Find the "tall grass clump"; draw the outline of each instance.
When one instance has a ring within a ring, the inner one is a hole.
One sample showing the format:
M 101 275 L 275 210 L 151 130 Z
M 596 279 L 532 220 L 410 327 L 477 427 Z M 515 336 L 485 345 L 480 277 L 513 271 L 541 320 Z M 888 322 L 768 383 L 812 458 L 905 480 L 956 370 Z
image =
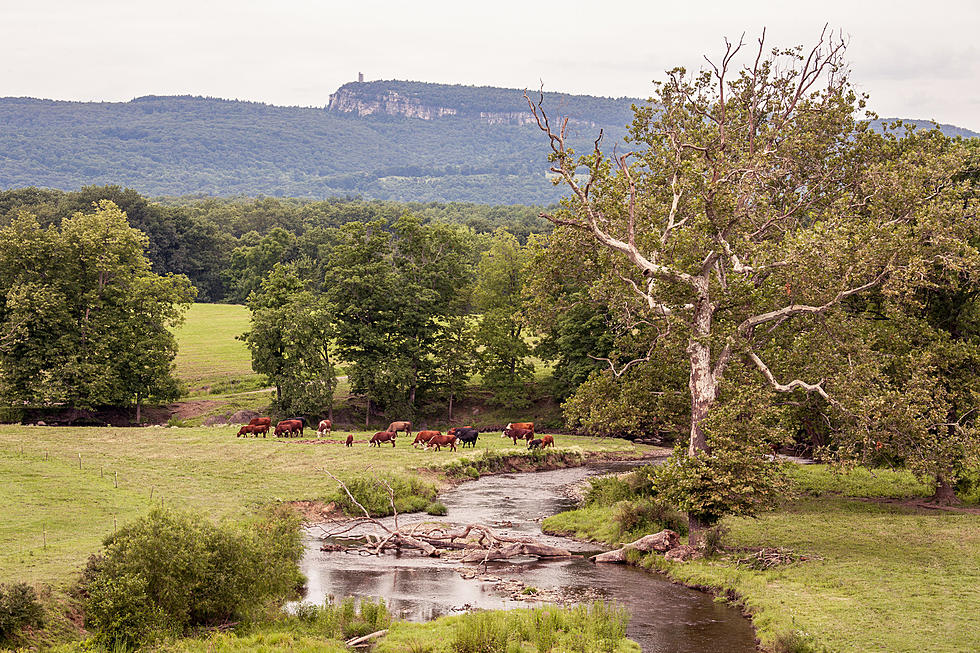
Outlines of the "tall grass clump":
M 95 643 L 108 647 L 131 647 L 167 635 L 181 635 L 197 627 L 253 620 L 291 596 L 304 581 L 297 567 L 303 550 L 297 515 L 285 509 L 277 509 L 250 523 L 217 525 L 201 516 L 170 509 L 158 508 L 106 538 L 101 558 L 92 559 L 79 592 L 86 600 L 86 625 L 94 634 Z
M 356 475 L 342 480 L 355 499 L 365 507 L 372 516 L 388 516 L 393 514 L 388 488 L 384 485 L 386 481 L 393 491 L 395 508 L 401 513 L 424 511 L 436 497 L 438 488 L 417 476 L 404 474 L 385 474 L 380 477 L 376 476 Z M 359 507 L 354 503 L 342 487 L 339 487 L 326 498 L 334 503 L 348 515 L 359 516 L 363 514 Z
M 463 616 L 456 624 L 451 648 L 454 653 L 506 653 L 531 649 L 543 653 L 555 650 L 589 653 L 613 653 L 624 648 L 629 615 L 625 609 L 602 601 L 568 608 L 545 607 L 505 612 L 483 612 Z
M 457 624 L 452 642 L 452 650 L 456 653 L 506 653 L 508 635 L 511 631 L 507 613 L 493 612 L 480 612 L 468 616 Z
M 359 601 L 349 596 L 338 603 L 329 598 L 323 605 L 302 604 L 296 611 L 296 617 L 303 626 L 302 633 L 328 639 L 339 639 L 346 640 L 386 629 L 390 626 L 392 618 L 383 599 L 372 600 L 365 597 Z

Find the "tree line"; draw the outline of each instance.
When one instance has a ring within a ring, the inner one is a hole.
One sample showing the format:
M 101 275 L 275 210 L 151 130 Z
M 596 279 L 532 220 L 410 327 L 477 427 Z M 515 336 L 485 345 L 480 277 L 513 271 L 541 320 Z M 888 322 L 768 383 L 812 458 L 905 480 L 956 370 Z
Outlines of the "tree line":
M 539 217 L 540 206 L 497 206 L 460 203 L 411 203 L 337 198 L 325 201 L 267 198 L 166 197 L 152 200 L 131 189 L 111 186 L 89 186 L 70 192 L 31 187 L 0 191 L 0 226 L 8 224 L 22 212 L 32 213 L 42 226 L 56 224 L 80 211 L 89 211 L 93 204 L 107 199 L 125 212 L 131 225 L 147 234 L 147 255 L 156 274 L 185 274 L 198 290 L 198 301 L 243 303 L 272 264 L 316 256 L 327 229 L 350 222 L 380 220 L 390 223 L 407 211 L 429 220 L 463 225 L 482 235 L 503 227 L 525 242 L 530 234 L 550 232 L 551 225 Z

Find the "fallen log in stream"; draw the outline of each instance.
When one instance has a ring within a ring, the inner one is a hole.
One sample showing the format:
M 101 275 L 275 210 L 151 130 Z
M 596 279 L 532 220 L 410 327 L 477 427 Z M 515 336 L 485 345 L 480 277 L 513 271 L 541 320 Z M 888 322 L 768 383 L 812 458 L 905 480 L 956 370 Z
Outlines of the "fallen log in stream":
M 351 493 L 345 484 L 328 471 L 323 470 L 337 482 L 351 500 L 365 514 L 331 531 L 320 526 L 325 538 L 334 538 L 348 533 L 368 524 L 375 529 L 375 533 L 363 533 L 364 543 L 352 545 L 347 549 L 366 555 L 379 555 L 388 550 L 417 549 L 425 556 L 438 557 L 448 550 L 464 550 L 462 561 L 484 563 L 495 560 L 502 560 L 520 556 L 531 556 L 552 558 L 572 556 L 568 550 L 541 543 L 533 538 L 507 535 L 497 532 L 483 524 L 452 525 L 434 522 L 414 522 L 402 528 L 399 522 L 399 515 L 394 503 L 394 491 L 384 479 L 379 480 L 387 490 L 393 515 L 393 528 L 372 517 L 369 512 Z

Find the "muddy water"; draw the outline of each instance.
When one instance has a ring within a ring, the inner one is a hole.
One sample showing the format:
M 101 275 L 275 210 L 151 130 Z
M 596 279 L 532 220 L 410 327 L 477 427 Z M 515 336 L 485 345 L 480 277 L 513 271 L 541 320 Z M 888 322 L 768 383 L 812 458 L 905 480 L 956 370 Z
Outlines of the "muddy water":
M 714 602 L 711 596 L 669 582 L 659 575 L 620 565 L 595 565 L 586 558 L 596 548 L 564 538 L 541 536 L 540 519 L 575 506 L 566 493 L 568 486 L 588 476 L 617 470 L 617 465 L 598 465 L 588 467 L 535 473 L 488 476 L 447 491 L 439 499 L 448 507 L 447 521 L 458 523 L 481 522 L 509 533 L 533 536 L 583 555 L 556 561 L 520 560 L 488 564 L 486 574 L 499 579 L 517 579 L 540 590 L 561 589 L 565 594 L 616 601 L 632 614 L 628 633 L 648 653 L 748 652 L 756 650 L 754 634 L 749 623 L 736 608 Z M 301 565 L 309 583 L 305 602 L 321 603 L 326 596 L 382 597 L 399 618 L 420 621 L 475 608 L 504 609 L 533 605 L 494 589 L 493 582 L 464 578 L 455 570 L 463 566 L 458 561 L 424 558 L 413 552 L 378 557 L 339 552 L 321 552 L 318 529 L 308 531 L 307 550 Z M 403 525 L 417 517 L 402 518 Z

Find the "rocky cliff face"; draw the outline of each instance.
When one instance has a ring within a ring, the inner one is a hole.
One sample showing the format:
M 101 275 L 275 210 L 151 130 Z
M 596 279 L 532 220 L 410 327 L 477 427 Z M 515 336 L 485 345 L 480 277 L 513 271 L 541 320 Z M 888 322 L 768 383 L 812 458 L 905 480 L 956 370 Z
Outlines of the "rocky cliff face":
M 349 89 L 342 88 L 330 96 L 328 110 L 345 113 L 355 113 L 360 116 L 376 114 L 382 114 L 431 120 L 442 117 L 456 115 L 458 110 L 448 107 L 432 106 L 424 105 L 420 100 L 403 95 L 395 91 L 387 91 L 379 95 L 364 95 Z
M 419 99 L 405 95 L 393 90 L 389 90 L 379 94 L 367 94 L 348 88 L 342 88 L 331 95 L 327 107 L 329 111 L 344 113 L 355 113 L 359 116 L 378 114 L 433 120 L 444 117 L 462 115 L 457 108 L 425 104 Z M 492 125 L 523 125 L 534 124 L 534 118 L 530 112 L 500 112 L 480 111 L 477 117 L 482 122 Z

